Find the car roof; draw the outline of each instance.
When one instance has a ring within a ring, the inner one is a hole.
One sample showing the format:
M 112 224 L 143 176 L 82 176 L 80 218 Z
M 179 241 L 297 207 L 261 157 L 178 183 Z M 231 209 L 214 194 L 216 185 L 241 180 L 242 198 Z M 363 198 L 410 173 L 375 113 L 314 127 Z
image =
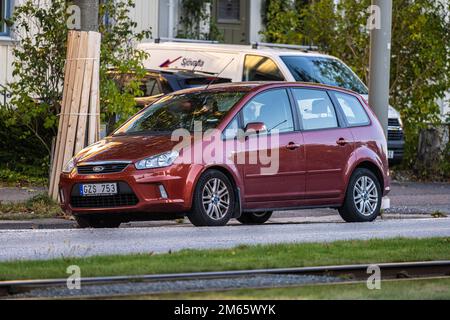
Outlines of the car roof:
M 266 47 L 262 46 L 254 49 L 251 45 L 237 45 L 221 44 L 189 43 L 167 42 L 163 43 L 141 43 L 139 46 L 141 50 L 150 49 L 161 47 L 161 49 L 168 48 L 173 48 L 181 50 L 190 50 L 213 51 L 219 51 L 229 53 L 236 53 L 256 54 L 260 53 L 275 56 L 299 56 L 320 57 L 324 57 L 336 59 L 337 58 L 317 51 L 304 51 L 296 49 Z
M 152 69 L 146 69 L 147 72 L 150 73 L 161 75 L 173 75 L 182 78 L 188 78 L 186 79 L 195 78 L 208 78 L 212 77 L 220 79 L 224 79 L 226 78 L 216 77 L 213 74 L 199 71 L 193 71 L 182 69 L 166 69 L 162 70 Z
M 175 94 L 183 94 L 199 92 L 203 91 L 212 92 L 242 91 L 247 92 L 254 91 L 267 88 L 267 89 L 272 88 L 294 87 L 315 88 L 319 88 L 328 90 L 332 90 L 350 93 L 350 94 L 359 96 L 359 94 L 353 91 L 340 87 L 334 86 L 315 83 L 305 82 L 287 82 L 283 81 L 261 82 L 240 82 L 220 84 L 215 84 L 208 86 L 203 86 L 195 88 L 181 90 L 174 93 Z

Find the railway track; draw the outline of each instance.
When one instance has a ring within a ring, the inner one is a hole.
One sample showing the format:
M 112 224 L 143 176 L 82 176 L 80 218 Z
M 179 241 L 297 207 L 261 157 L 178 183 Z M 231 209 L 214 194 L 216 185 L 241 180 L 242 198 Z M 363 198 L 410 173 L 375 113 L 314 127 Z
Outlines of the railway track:
M 81 278 L 81 286 L 120 285 L 120 284 L 145 283 L 157 283 L 166 282 L 234 279 L 238 279 L 261 276 L 287 275 L 294 276 L 322 276 L 330 278 L 342 279 L 354 281 L 366 281 L 369 275 L 368 272 L 369 264 L 360 264 L 356 265 L 347 265 L 327 266 L 269 269 L 229 271 L 151 275 L 125 276 L 85 278 Z M 396 279 L 413 279 L 443 277 L 450 277 L 450 261 L 430 261 L 428 262 L 388 263 L 376 264 L 380 269 L 383 280 Z M 0 298 L 13 298 L 18 294 L 22 294 L 30 292 L 37 289 L 60 288 L 66 287 L 67 283 L 67 279 L 50 279 L 46 280 L 29 280 L 7 281 L 0 282 Z M 221 288 L 214 287 L 213 290 L 220 290 Z M 167 293 L 179 292 L 175 290 Z M 242 288 L 254 288 L 245 286 Z M 324 282 L 317 281 L 317 284 Z

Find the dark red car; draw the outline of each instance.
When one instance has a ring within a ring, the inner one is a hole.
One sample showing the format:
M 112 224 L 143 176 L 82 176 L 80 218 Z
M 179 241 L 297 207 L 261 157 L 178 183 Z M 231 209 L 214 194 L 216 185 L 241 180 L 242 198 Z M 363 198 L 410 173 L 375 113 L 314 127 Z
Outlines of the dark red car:
M 363 99 L 355 93 L 338 88 L 312 84 L 286 83 L 242 83 L 219 85 L 181 91 L 164 97 L 132 118 L 111 136 L 85 149 L 67 164 L 60 182 L 60 199 L 65 212 L 73 214 L 81 227 L 118 227 L 123 221 L 173 219 L 187 216 L 195 226 L 223 226 L 233 217 L 246 224 L 266 223 L 274 211 L 307 208 L 336 208 L 346 222 L 360 222 L 373 221 L 379 215 L 383 198 L 390 190 L 386 137 L 376 117 Z

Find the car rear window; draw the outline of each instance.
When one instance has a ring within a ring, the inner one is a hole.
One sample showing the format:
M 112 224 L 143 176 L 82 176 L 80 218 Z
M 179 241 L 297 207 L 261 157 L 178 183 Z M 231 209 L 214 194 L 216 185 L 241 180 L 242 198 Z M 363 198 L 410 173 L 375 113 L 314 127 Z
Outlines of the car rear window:
M 368 116 L 360 102 L 357 98 L 351 95 L 336 92 L 335 95 L 344 113 L 346 118 L 349 125 L 353 126 L 357 126 L 366 125 L 370 123 L 369 117 Z

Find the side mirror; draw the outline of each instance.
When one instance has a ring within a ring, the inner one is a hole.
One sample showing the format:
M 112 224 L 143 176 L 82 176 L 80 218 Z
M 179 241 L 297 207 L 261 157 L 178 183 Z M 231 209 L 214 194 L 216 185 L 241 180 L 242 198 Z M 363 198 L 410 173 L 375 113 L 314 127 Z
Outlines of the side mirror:
M 254 122 L 252 123 L 248 123 L 245 129 L 245 136 L 247 137 L 251 135 L 264 133 L 268 130 L 267 129 L 264 123 L 260 122 Z

